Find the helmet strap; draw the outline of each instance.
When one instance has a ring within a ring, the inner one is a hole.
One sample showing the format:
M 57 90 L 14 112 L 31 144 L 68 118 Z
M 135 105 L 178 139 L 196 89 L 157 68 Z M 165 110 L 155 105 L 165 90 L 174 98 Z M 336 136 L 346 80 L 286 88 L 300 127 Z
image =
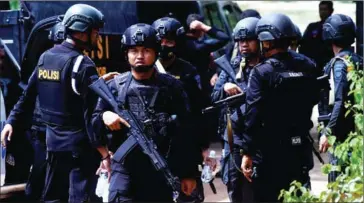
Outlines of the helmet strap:
M 88 38 L 87 41 L 83 41 L 77 38 L 76 38 L 70 34 L 67 36 L 70 38 L 76 43 L 76 45 L 82 49 L 89 51 L 90 51 L 94 48 L 92 44 L 91 37 L 91 29 L 89 29 L 84 32 L 85 33 L 86 33 Z
M 263 41 L 261 41 L 260 44 L 260 51 L 262 56 L 264 57 L 266 53 L 275 48 L 274 43 L 275 42 L 270 42 L 270 43 L 269 47 L 264 47 L 263 45 Z

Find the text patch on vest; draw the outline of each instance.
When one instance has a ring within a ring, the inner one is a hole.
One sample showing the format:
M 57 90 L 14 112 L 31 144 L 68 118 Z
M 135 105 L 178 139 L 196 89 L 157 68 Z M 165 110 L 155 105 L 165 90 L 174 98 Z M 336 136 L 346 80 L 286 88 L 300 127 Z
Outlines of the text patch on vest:
M 54 81 L 59 82 L 60 80 L 60 71 L 58 70 L 52 70 L 39 68 L 38 71 L 38 79 L 41 80 Z

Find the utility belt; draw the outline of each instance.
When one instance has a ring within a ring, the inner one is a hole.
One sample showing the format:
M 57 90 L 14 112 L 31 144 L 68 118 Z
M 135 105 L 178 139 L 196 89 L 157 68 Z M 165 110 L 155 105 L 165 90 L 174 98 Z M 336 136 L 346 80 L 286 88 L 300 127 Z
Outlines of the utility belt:
M 58 112 L 54 112 L 41 108 L 40 109 L 42 113 L 42 120 L 47 124 L 65 127 L 82 127 L 85 125 L 83 116 L 79 115 L 67 114 L 63 114 Z

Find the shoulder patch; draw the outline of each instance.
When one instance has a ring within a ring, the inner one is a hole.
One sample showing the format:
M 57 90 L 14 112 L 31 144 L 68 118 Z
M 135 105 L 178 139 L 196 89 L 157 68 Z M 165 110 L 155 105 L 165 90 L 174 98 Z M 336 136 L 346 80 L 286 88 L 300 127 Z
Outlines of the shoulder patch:
M 346 65 L 343 61 L 339 60 L 335 62 L 333 66 L 333 70 L 334 78 L 337 79 L 341 78 L 342 76 L 343 70 L 347 71 L 346 70 L 347 66 Z

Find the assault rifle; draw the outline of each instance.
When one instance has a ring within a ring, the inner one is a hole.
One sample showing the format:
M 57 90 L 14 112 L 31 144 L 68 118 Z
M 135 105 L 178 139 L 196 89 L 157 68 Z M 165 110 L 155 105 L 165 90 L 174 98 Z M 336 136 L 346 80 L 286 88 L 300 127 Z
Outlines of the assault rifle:
M 213 105 L 202 110 L 202 114 L 205 114 L 225 107 L 229 107 L 237 105 L 242 104 L 245 102 L 245 93 L 241 93 L 234 95 L 221 100 L 215 102 Z
M 113 157 L 113 159 L 119 162 L 124 157 L 126 153 L 132 150 L 136 146 L 134 145 L 139 145 L 142 150 L 149 158 L 156 170 L 161 172 L 164 176 L 167 183 L 172 189 L 176 198 L 178 196 L 181 190 L 181 186 L 178 177 L 173 175 L 168 167 L 167 163 L 161 154 L 157 150 L 157 146 L 154 142 L 151 137 L 153 137 L 151 130 L 148 130 L 149 127 L 148 122 L 143 124 L 138 120 L 136 118 L 133 113 L 119 105 L 103 79 L 100 79 L 95 82 L 89 86 L 95 93 L 112 107 L 113 111 L 128 122 L 131 127 L 127 130 L 128 137 L 121 147 L 118 148 Z M 123 147 L 125 143 L 127 146 Z

